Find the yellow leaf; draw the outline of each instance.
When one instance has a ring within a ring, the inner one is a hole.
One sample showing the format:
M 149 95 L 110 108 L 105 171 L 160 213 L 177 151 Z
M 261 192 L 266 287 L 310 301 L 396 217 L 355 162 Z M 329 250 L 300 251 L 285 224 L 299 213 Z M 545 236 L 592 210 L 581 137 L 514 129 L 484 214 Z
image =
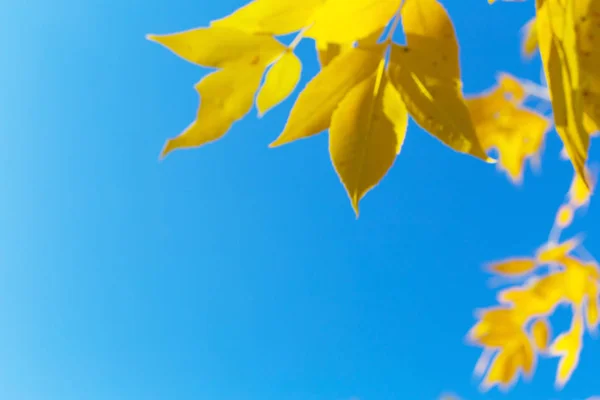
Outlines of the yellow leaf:
M 560 357 L 559 363 L 556 376 L 556 384 L 558 388 L 562 388 L 570 378 L 578 364 L 582 346 L 583 324 L 582 317 L 578 311 L 573 317 L 571 327 L 569 331 L 560 335 L 556 338 L 551 346 L 550 351 L 552 355 Z
M 267 111 L 287 98 L 294 90 L 300 79 L 302 68 L 302 63 L 292 51 L 283 53 L 282 57 L 271 66 L 266 75 L 265 81 L 259 92 L 256 100 L 259 116 L 264 115 Z
M 524 275 L 532 272 L 536 268 L 537 264 L 536 260 L 531 258 L 512 258 L 506 260 L 489 265 L 488 269 L 492 272 L 498 274 L 509 276 L 513 276 Z
M 550 327 L 546 319 L 538 318 L 533 323 L 531 327 L 531 333 L 535 344 L 538 350 L 545 353 L 548 349 L 549 342 L 551 334 L 550 331 Z
M 315 13 L 326 0 L 311 0 L 293 1 L 271 0 L 255 0 L 240 8 L 224 18 L 211 22 L 211 26 L 233 28 L 256 34 L 285 35 L 300 30 L 311 23 Z
M 375 71 L 383 56 L 385 46 L 381 45 L 376 48 L 367 50 L 358 48 L 353 48 L 337 57 L 317 74 L 306 86 L 299 95 L 291 111 L 284 130 L 280 135 L 269 147 L 276 147 L 300 139 L 309 137 L 319 133 L 329 128 L 332 114 L 345 96 L 354 86 L 371 75 Z
M 315 15 L 314 23 L 306 32 L 305 36 L 318 40 L 330 43 L 348 43 L 361 39 L 386 26 L 400 7 L 401 0 L 327 0 Z
M 587 181 L 592 185 L 589 188 L 577 173 L 574 174 L 572 182 L 569 191 L 568 195 L 569 199 L 569 204 L 577 208 L 584 206 L 589 203 L 593 188 L 595 184 L 595 177 L 590 173 L 589 169 L 585 168 L 585 173 L 587 177 Z
M 594 275 L 597 271 L 592 263 L 591 265 L 579 259 L 571 256 L 566 256 L 560 261 L 565 268 L 565 284 L 567 291 L 567 296 L 571 303 L 580 308 L 584 300 L 585 296 L 591 293 L 597 294 L 595 290 L 597 284 L 597 280 Z
M 472 155 L 488 162 L 489 158 L 481 147 L 467 107 L 457 82 L 446 76 L 423 75 L 428 71 L 433 73 L 431 64 L 426 64 L 429 54 L 418 54 L 406 47 L 392 45 L 391 57 L 388 69 L 391 82 L 400 93 L 409 113 L 417 124 L 456 151 Z
M 427 55 L 428 59 L 423 60 L 431 72 L 427 74 L 437 78 L 442 77 L 458 81 L 460 80 L 459 49 L 457 40 L 452 22 L 444 7 L 436 0 L 405 0 L 402 10 L 402 24 L 406 39 L 408 49 Z
M 590 283 L 587 292 L 587 297 L 586 301 L 585 308 L 586 325 L 588 330 L 595 333 L 597 329 L 599 322 L 599 293 L 598 282 L 596 278 L 595 280 Z
M 178 136 L 172 139 L 168 140 L 160 157 L 164 157 L 174 149 L 196 147 L 216 140 L 220 138 L 229 130 L 233 123 L 244 117 L 252 108 L 255 94 L 258 89 L 264 71 L 262 66 L 238 66 L 232 65 L 224 69 L 212 73 L 204 77 L 195 87 L 200 97 L 200 104 L 195 121 Z
M 534 315 L 538 316 L 551 314 L 557 305 L 562 301 L 565 296 L 566 291 L 565 284 L 565 276 L 564 272 L 559 272 L 539 278 L 530 279 L 528 283 L 521 287 L 517 286 L 508 288 L 501 291 L 497 296 L 500 303 L 511 304 L 514 306 L 515 312 L 523 318 L 528 318 Z
M 534 52 L 538 50 L 538 37 L 535 16 L 525 24 L 523 28 L 523 32 L 522 51 L 525 56 L 530 57 L 532 56 Z
M 497 385 L 504 390 L 509 389 L 517 379 L 519 367 L 521 367 L 520 356 L 518 349 L 513 347 L 500 350 L 492 362 L 487 374 L 482 383 L 482 390 L 486 391 Z
M 236 64 L 245 63 L 255 65 L 267 65 L 278 57 L 287 48 L 271 36 L 249 34 L 235 29 L 220 27 L 211 27 L 209 28 L 200 28 L 164 35 L 146 35 L 149 40 L 157 42 L 187 61 L 206 67 L 222 68 L 230 64 Z
M 333 59 L 349 49 L 353 48 L 353 43 L 347 43 L 343 44 L 322 42 L 317 40 L 315 43 L 317 50 L 317 55 L 322 69 L 329 64 Z
M 359 213 L 359 202 L 366 193 L 380 182 L 392 166 L 404 140 L 408 120 L 408 116 L 398 93 L 383 74 L 384 64 L 382 60 L 379 70 L 350 90 L 333 114 L 329 134 L 329 148 L 333 164 L 349 196 L 357 217 Z
M 559 209 L 556 216 L 555 220 L 555 224 L 562 229 L 566 228 L 571 224 L 573 220 L 574 212 L 570 205 L 562 205 Z
M 575 249 L 581 242 L 581 237 L 574 237 L 560 244 L 547 244 L 539 248 L 536 253 L 536 257 L 539 263 L 548 263 L 561 262 L 561 260 Z
M 532 376 L 535 366 L 536 358 L 536 354 L 532 344 L 529 340 L 524 340 L 520 348 L 520 354 L 518 354 L 520 359 L 520 364 L 524 375 L 528 378 Z
M 584 101 L 580 83 L 580 69 L 575 28 L 574 8 L 576 2 L 567 1 L 564 5 L 561 0 L 536 0 L 536 26 L 538 34 L 539 47 L 549 88 L 556 130 L 564 143 L 566 151 L 577 173 L 585 180 L 584 166 L 587 160 L 590 137 L 583 124 L 584 114 Z
M 503 81 L 493 92 L 480 96 L 467 99 L 467 104 L 481 144 L 487 152 L 494 148 L 499 152 L 498 168 L 504 170 L 513 182 L 518 184 L 522 182 L 523 172 L 526 161 L 538 155 L 542 147 L 546 134 L 551 126 L 550 121 L 545 117 L 532 110 L 516 105 L 522 100 L 523 96 L 520 92 L 522 86 L 518 83 L 511 82 L 506 76 Z

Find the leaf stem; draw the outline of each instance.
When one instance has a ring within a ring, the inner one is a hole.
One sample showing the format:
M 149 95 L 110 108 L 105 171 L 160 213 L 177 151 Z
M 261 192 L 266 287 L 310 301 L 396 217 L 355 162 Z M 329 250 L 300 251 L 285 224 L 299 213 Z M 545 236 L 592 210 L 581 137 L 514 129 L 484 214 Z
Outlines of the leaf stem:
M 313 25 L 311 24 L 302 28 L 297 34 L 292 41 L 288 46 L 288 50 L 293 51 L 294 51 L 295 47 L 299 44 L 304 37 L 304 35 L 308 29 Z
M 393 18 L 393 21 L 385 40 L 386 42 L 391 43 L 394 34 L 396 30 L 401 19 L 401 13 L 403 6 L 404 0 L 401 0 L 400 4 L 397 11 Z

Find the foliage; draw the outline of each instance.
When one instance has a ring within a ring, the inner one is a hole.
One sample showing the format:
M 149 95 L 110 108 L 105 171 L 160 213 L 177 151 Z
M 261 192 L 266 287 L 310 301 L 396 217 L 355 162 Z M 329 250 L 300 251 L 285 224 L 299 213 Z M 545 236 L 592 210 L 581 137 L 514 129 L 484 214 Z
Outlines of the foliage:
M 166 142 L 161 154 L 162 158 L 176 149 L 197 147 L 220 139 L 256 105 L 260 117 L 294 93 L 302 73 L 302 62 L 294 52 L 300 40 L 313 40 L 321 68 L 297 96 L 281 134 L 269 147 L 276 147 L 328 131 L 330 158 L 358 217 L 360 200 L 384 178 L 402 149 L 409 117 L 447 147 L 489 163 L 495 163 L 515 185 L 521 183 L 527 160 L 537 165 L 546 136 L 554 127 L 564 145 L 564 155 L 574 167 L 573 182 L 565 203 L 559 208 L 549 240 L 534 255 L 510 258 L 488 266 L 491 273 L 518 281 L 517 285 L 506 287 L 497 294 L 498 305 L 477 312 L 477 322 L 468 334 L 469 342 L 484 349 L 475 371 L 484 375 L 482 389 L 498 386 L 507 389 L 520 377 L 531 377 L 539 355 L 559 357 L 556 387 L 566 384 L 577 365 L 585 330 L 594 331 L 598 327 L 599 267 L 583 249 L 580 236 L 558 243 L 559 233 L 571 224 L 576 210 L 588 204 L 595 178 L 586 166 L 591 136 L 598 134 L 600 119 L 600 0 L 535 0 L 535 15 L 523 28 L 522 52 L 526 57 L 538 52 L 542 59 L 547 89 L 502 72 L 497 77 L 497 85 L 481 94 L 463 94 L 458 43 L 450 16 L 439 0 L 305 0 L 301 1 L 255 0 L 223 18 L 211 22 L 209 26 L 165 35 L 147 35 L 186 61 L 215 69 L 194 86 L 201 99 L 195 119 L 182 133 Z M 557 305 L 565 303 L 573 309 L 571 329 L 554 337 L 549 319 Z M 552 102 L 551 117 L 525 105 L 533 97 Z M 406 43 L 394 42 L 394 34 L 401 25 Z M 297 33 L 291 44 L 283 44 L 281 36 Z M 494 149 L 498 160 L 489 156 Z

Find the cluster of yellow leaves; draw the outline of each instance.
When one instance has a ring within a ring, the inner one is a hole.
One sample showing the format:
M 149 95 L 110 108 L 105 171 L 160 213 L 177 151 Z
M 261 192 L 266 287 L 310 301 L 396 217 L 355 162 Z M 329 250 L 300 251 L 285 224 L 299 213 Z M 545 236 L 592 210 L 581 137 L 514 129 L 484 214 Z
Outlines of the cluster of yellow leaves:
M 521 82 L 509 74 L 504 73 L 498 75 L 498 84 L 493 88 L 482 94 L 466 98 L 467 105 L 479 139 L 484 149 L 488 151 L 495 148 L 499 155 L 498 167 L 505 171 L 511 180 L 515 183 L 521 183 L 525 164 L 528 159 L 537 159 L 543 145 L 544 139 L 552 124 L 548 119 L 538 112 L 522 105 L 527 95 Z
M 284 129 L 270 147 L 279 146 L 329 130 L 329 149 L 333 165 L 347 191 L 357 216 L 359 202 L 366 193 L 381 181 L 393 164 L 403 145 L 409 115 L 419 125 L 454 150 L 491 162 L 482 144 L 463 95 L 459 61 L 459 48 L 453 25 L 444 7 L 436 0 L 307 0 L 299 1 L 255 0 L 209 26 L 166 35 L 148 35 L 149 39 L 158 42 L 185 60 L 216 70 L 203 78 L 196 86 L 200 102 L 195 121 L 178 136 L 167 141 L 162 156 L 176 149 L 197 147 L 219 139 L 256 104 L 260 116 L 293 94 L 301 75 L 302 62 L 294 53 L 296 45 L 304 38 L 313 39 L 322 68 L 299 93 Z M 400 21 L 406 38 L 406 45 L 395 44 L 391 39 Z M 298 32 L 292 43 L 286 46 L 277 37 Z M 528 118 L 515 109 L 510 109 L 520 118 Z M 482 142 L 501 146 L 496 139 Z M 493 129 L 487 122 L 482 131 Z
M 525 277 L 524 283 L 501 290 L 497 297 L 499 305 L 481 310 L 477 314 L 478 321 L 471 329 L 468 335 L 469 342 L 485 349 L 476 369 L 477 374 L 486 373 L 482 385 L 483 389 L 488 389 L 496 385 L 503 389 L 508 389 L 515 383 L 521 373 L 526 378 L 532 377 L 539 354 L 559 358 L 555 384 L 560 388 L 568 381 L 577 365 L 583 344 L 584 320 L 588 331 L 595 332 L 599 321 L 598 310 L 599 304 L 600 272 L 595 262 L 587 262 L 573 255 L 573 251 L 581 244 L 577 237 L 558 244 L 546 245 L 539 249 L 533 257 L 512 258 L 490 265 L 491 272 L 507 277 Z M 552 331 L 548 318 L 559 304 L 570 304 L 573 310 L 572 327 L 552 340 Z M 538 273 L 543 266 L 550 266 L 545 273 Z M 491 355 L 495 356 L 490 362 Z

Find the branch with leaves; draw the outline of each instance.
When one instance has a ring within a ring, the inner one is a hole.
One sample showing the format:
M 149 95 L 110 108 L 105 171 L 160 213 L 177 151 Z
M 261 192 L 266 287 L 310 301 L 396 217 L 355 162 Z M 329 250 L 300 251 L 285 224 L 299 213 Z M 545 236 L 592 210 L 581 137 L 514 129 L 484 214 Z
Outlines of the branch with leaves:
M 506 288 L 498 296 L 499 306 L 478 313 L 479 321 L 469 334 L 470 342 L 483 348 L 484 355 L 476 370 L 487 373 L 482 387 L 499 386 L 509 388 L 521 372 L 526 376 L 532 375 L 538 353 L 561 356 L 557 380 L 559 387 L 567 381 L 577 364 L 584 322 L 591 331 L 598 325 L 598 267 L 590 257 L 586 260 L 570 254 L 582 244 L 574 239 L 558 244 L 558 234 L 572 222 L 575 211 L 588 203 L 595 177 L 586 166 L 590 140 L 600 129 L 600 0 L 535 0 L 535 16 L 524 26 L 522 49 L 527 57 L 539 52 L 543 62 L 545 87 L 501 72 L 494 87 L 480 94 L 464 96 L 462 88 L 458 43 L 452 21 L 443 5 L 438 0 L 255 0 L 205 27 L 164 35 L 147 35 L 188 62 L 215 69 L 195 85 L 201 101 L 194 121 L 177 136 L 167 140 L 160 157 L 178 149 L 198 147 L 220 139 L 255 106 L 260 117 L 293 94 L 302 76 L 302 61 L 294 52 L 301 40 L 313 40 L 321 68 L 298 94 L 282 132 L 269 147 L 276 147 L 328 131 L 330 158 L 358 217 L 360 200 L 386 176 L 402 149 L 409 118 L 449 148 L 497 166 L 516 184 L 521 183 L 526 162 L 538 165 L 547 133 L 554 128 L 564 144 L 564 156 L 570 160 L 575 172 L 567 203 L 560 207 L 548 243 L 534 257 L 510 259 L 491 267 L 497 275 L 524 278 L 520 285 Z M 563 301 L 573 307 L 573 327 L 550 343 L 551 331 L 546 318 Z M 552 115 L 525 105 L 532 97 L 551 106 Z M 394 42 L 394 32 L 401 27 L 406 43 Z M 286 46 L 280 37 L 295 33 L 295 38 Z M 489 356 L 496 354 L 488 369 Z M 489 156 L 494 149 L 498 159 Z

